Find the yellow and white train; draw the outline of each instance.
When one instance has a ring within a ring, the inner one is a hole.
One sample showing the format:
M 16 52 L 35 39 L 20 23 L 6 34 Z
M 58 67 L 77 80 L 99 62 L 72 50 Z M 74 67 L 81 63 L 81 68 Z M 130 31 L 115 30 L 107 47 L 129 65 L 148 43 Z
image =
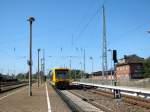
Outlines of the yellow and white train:
M 69 86 L 71 78 L 70 77 L 70 69 L 66 68 L 55 68 L 51 69 L 49 73 L 50 75 L 50 80 L 51 84 L 55 86 L 60 89 L 67 89 Z

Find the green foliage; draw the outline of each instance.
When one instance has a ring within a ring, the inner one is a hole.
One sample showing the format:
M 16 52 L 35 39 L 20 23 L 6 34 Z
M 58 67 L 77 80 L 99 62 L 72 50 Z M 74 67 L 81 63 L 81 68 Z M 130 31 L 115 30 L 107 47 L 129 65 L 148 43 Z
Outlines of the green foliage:
M 16 79 L 23 80 L 28 79 L 28 73 L 19 73 L 16 75 Z M 33 74 L 32 73 L 32 78 L 34 81 L 37 77 L 37 73 Z
M 16 78 L 19 79 L 24 79 L 25 78 L 25 74 L 21 73 L 17 74 Z
M 71 70 L 71 78 L 73 79 L 77 79 L 81 78 L 81 72 L 83 71 L 77 70 Z
M 150 77 L 150 57 L 146 59 L 145 59 L 143 64 L 144 66 L 144 77 L 147 77 L 145 78 Z

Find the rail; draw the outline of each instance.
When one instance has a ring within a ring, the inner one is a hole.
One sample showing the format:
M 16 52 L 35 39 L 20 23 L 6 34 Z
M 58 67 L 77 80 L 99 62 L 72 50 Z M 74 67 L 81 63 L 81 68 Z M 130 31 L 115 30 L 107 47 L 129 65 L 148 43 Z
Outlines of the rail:
M 1 85 L 0 89 L 0 93 L 2 93 L 15 89 L 28 85 L 28 83 L 15 83 L 13 84 L 7 84 Z
M 119 86 L 105 85 L 91 83 L 79 82 L 72 82 L 73 84 L 84 85 L 89 86 L 93 86 L 106 89 L 110 89 L 114 91 L 114 94 L 116 94 L 115 92 L 117 91 L 117 95 L 118 93 L 121 97 L 120 93 L 121 95 L 121 92 L 130 93 L 134 94 L 136 96 L 144 96 L 146 98 L 150 98 L 150 90 L 142 88 L 138 88 L 123 86 Z

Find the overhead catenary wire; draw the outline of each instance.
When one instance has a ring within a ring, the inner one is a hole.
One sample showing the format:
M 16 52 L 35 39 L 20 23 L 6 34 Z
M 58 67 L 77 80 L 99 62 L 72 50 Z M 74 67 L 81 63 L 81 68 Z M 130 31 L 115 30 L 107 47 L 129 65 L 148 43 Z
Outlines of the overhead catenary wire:
M 87 22 L 78 34 L 77 36 L 78 38 L 82 36 L 82 35 L 89 25 L 100 11 L 101 7 L 99 7 L 96 11 L 90 18 L 88 22 Z
M 86 17 L 87 19 L 88 14 L 91 9 L 91 7 L 93 4 L 92 5 L 93 1 L 94 0 L 91 0 L 88 6 L 87 10 L 81 19 L 81 21 L 79 21 L 78 25 L 76 27 L 74 32 L 77 32 L 78 28 L 82 25 L 83 21 L 85 21 Z
M 123 37 L 130 34 L 135 32 L 140 29 L 144 26 L 150 23 L 146 22 L 138 25 L 133 28 L 132 28 L 121 34 L 120 35 L 119 37 Z

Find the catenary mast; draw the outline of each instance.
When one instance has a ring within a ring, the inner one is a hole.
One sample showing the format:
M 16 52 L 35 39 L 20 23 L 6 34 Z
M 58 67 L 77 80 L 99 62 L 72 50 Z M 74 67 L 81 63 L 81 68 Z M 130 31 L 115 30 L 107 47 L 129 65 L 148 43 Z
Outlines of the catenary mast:
M 102 73 L 103 79 L 106 74 L 107 68 L 107 45 L 106 32 L 106 27 L 105 14 L 105 8 L 103 4 L 102 10 L 103 22 L 103 31 L 102 44 Z

